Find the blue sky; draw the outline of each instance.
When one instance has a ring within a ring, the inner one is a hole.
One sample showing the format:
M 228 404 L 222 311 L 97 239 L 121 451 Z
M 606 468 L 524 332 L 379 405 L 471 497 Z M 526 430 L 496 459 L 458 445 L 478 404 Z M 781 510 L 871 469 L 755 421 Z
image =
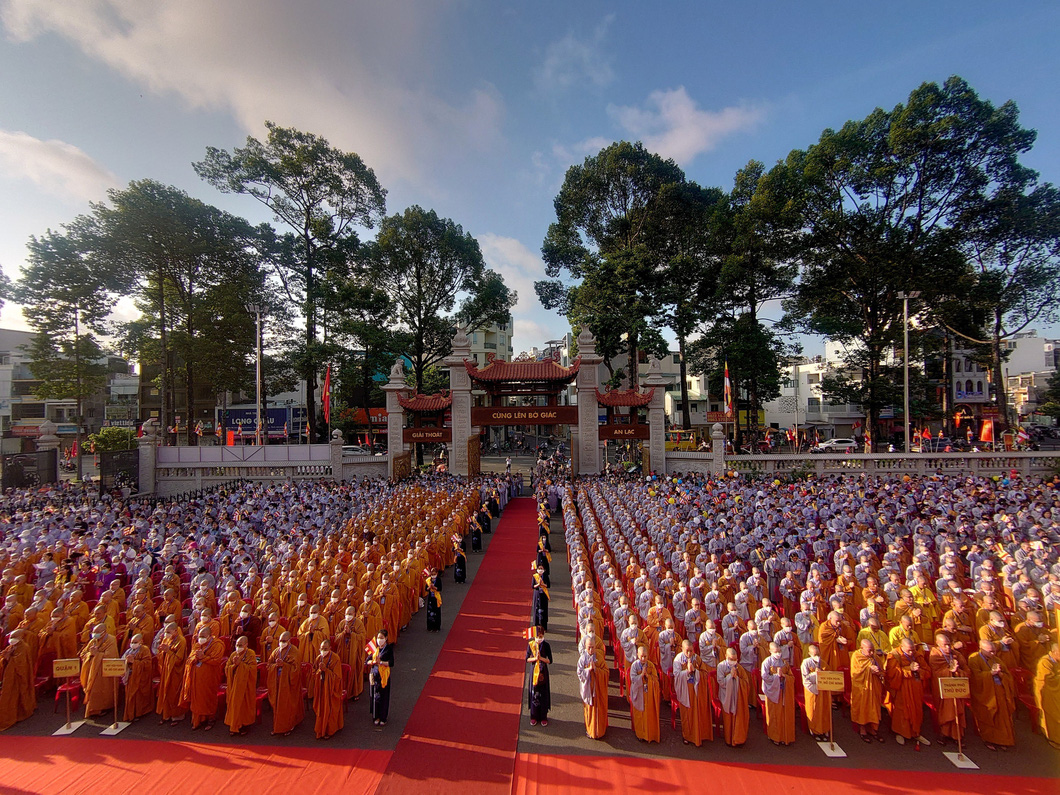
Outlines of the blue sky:
M 388 213 L 418 203 L 454 220 L 478 238 L 486 259 L 519 291 L 514 346 L 521 351 L 566 331 L 565 321 L 539 307 L 531 285 L 541 275 L 540 244 L 554 215 L 552 203 L 567 167 L 616 139 L 638 140 L 679 162 L 691 180 L 728 189 L 736 170 L 753 158 L 769 164 L 813 143 L 823 130 L 903 101 L 918 84 L 961 74 L 985 99 L 1017 102 L 1024 126 L 1039 130 L 1038 143 L 1025 160 L 1047 181 L 1060 182 L 1059 5 L 1053 2 L 801 2 L 524 3 L 429 0 L 241 0 L 0 0 L 0 258 L 5 274 L 17 278 L 29 236 L 57 227 L 132 179 L 153 177 L 254 221 L 270 220 L 252 200 L 221 195 L 199 180 L 190 166 L 210 145 L 229 149 L 263 133 L 265 119 L 316 133 L 362 156 L 388 190 Z M 8 305 L 0 316 L 4 327 L 24 327 L 18 306 Z

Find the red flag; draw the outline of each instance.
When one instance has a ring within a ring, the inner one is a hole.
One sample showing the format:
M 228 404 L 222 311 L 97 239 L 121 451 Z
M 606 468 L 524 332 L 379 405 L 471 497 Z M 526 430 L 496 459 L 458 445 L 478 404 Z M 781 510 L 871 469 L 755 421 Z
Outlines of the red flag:
M 305 432 L 308 441 L 311 441 L 311 428 L 309 423 L 307 419 L 306 427 L 305 428 Z
M 380 651 L 377 645 L 373 640 L 369 640 L 365 647 L 365 651 L 369 657 L 373 657 Z
M 524 632 L 524 639 L 528 640 L 532 640 L 536 638 L 535 627 L 528 627 Z
M 324 382 L 322 398 L 323 415 L 326 423 L 330 424 L 331 398 L 331 385 L 330 364 L 327 368 Z
M 724 366 L 724 401 L 726 414 L 731 417 L 735 416 L 730 378 L 728 364 L 726 359 Z
M 983 419 L 980 434 L 980 441 L 985 442 L 993 442 L 994 440 L 993 420 L 987 419 Z
M 73 443 L 71 452 L 71 456 L 76 458 L 79 454 L 79 450 L 78 441 L 75 439 Z

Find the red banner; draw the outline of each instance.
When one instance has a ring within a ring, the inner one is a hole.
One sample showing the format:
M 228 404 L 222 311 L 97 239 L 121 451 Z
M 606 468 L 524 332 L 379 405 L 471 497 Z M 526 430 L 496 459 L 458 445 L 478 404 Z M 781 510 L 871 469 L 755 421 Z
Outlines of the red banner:
M 599 440 L 615 440 L 630 439 L 647 440 L 650 435 L 650 429 L 648 425 L 642 424 L 624 424 L 620 425 L 603 425 L 599 426 Z

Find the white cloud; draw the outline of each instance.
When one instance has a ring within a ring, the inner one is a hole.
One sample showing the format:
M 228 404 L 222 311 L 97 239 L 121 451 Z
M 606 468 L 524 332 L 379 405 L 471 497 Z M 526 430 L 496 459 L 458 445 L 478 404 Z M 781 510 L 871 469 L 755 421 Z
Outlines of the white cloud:
M 453 147 L 480 147 L 497 143 L 504 104 L 492 85 L 473 85 L 445 100 L 430 89 L 429 52 L 446 5 L 409 0 L 290 3 L 285 0 L 257 0 L 253 3 L 219 3 L 214 0 L 145 3 L 140 0 L 85 0 L 75 3 L 57 3 L 52 0 L 0 0 L 0 17 L 10 36 L 23 42 L 47 34 L 61 35 L 118 73 L 160 95 L 177 95 L 193 108 L 229 111 L 250 134 L 261 134 L 265 119 L 319 133 L 341 148 L 355 151 L 383 177 L 424 181 L 441 154 Z
M 535 70 L 534 79 L 536 87 L 542 91 L 564 90 L 573 87 L 589 86 L 599 88 L 609 84 L 615 79 L 609 58 L 603 50 L 607 31 L 614 17 L 610 14 L 598 25 L 587 39 L 580 39 L 571 32 L 547 47 L 543 63 Z
M 714 148 L 721 139 L 736 132 L 751 128 L 761 120 L 764 114 L 763 109 L 747 106 L 731 106 L 718 111 L 701 110 L 682 85 L 675 89 L 654 91 L 649 96 L 644 107 L 620 106 L 609 106 L 608 112 L 617 123 L 633 137 L 642 141 L 648 149 L 687 165 L 698 155 Z
M 518 292 L 517 309 L 524 311 L 537 305 L 537 300 L 533 282 L 545 278 L 544 264 L 541 258 L 517 239 L 488 233 L 476 236 L 487 267 L 496 271 L 502 275 L 508 287 Z
M 59 140 L 41 140 L 24 132 L 0 130 L 0 172 L 8 178 L 29 180 L 46 193 L 80 202 L 104 199 L 105 190 L 118 185 L 117 177 L 77 147 Z

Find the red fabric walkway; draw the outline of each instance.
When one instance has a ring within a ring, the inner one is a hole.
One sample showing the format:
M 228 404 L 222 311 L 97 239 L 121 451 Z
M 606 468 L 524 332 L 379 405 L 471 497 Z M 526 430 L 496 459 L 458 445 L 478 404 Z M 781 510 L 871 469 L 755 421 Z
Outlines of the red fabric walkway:
M 518 795 L 542 793 L 574 793 L 719 792 L 758 795 L 765 792 L 819 795 L 823 790 L 832 795 L 873 793 L 877 795 L 903 795 L 910 792 L 930 793 L 934 795 L 966 795 L 970 793 L 990 793 L 994 795 L 1044 795 L 1057 792 L 1057 782 L 1053 779 L 952 772 L 910 772 L 868 769 L 722 763 L 664 758 L 604 757 L 530 754 L 520 753 L 517 759 L 512 792 Z
M 144 795 L 182 792 L 267 794 L 354 793 L 374 793 L 392 752 L 318 747 L 293 747 L 217 745 L 187 742 L 164 742 L 103 738 L 4 736 L 0 741 L 0 793 L 63 793 L 67 795 L 134 792 Z
M 471 793 L 510 792 L 517 748 L 525 664 L 525 643 L 522 632 L 528 625 L 531 593 L 530 574 L 537 539 L 536 504 L 533 498 L 519 498 L 508 503 L 478 571 L 387 768 L 378 791 L 388 793 L 449 791 L 462 786 Z

